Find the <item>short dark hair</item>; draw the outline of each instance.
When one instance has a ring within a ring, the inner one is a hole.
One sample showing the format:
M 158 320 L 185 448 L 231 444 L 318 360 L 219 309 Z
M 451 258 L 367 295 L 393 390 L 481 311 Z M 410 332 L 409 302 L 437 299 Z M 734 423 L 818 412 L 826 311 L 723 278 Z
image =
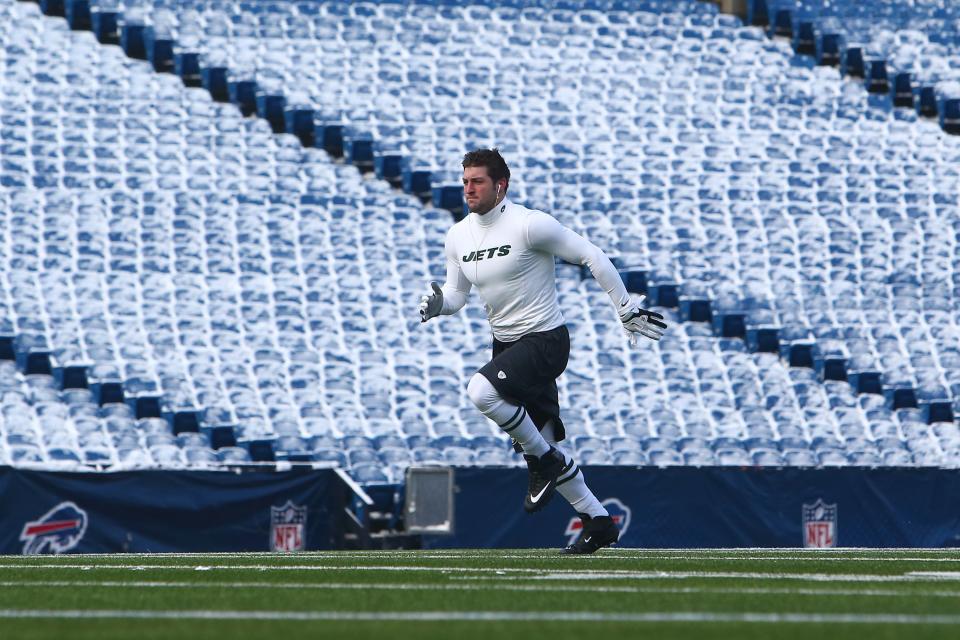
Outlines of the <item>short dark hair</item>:
M 465 154 L 462 163 L 463 168 L 472 167 L 486 167 L 490 178 L 495 183 L 502 179 L 506 179 L 509 186 L 510 174 L 510 170 L 506 162 L 497 148 L 488 149 L 480 148 L 471 151 Z

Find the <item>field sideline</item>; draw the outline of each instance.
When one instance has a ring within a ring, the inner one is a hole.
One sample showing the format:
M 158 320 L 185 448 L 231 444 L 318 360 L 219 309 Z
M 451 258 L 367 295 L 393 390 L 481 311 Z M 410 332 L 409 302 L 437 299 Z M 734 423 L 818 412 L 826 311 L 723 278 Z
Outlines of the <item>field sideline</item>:
M 552 550 L 471 550 L 303 553 L 299 554 L 203 554 L 0 556 L 0 626 L 2 638 L 168 638 L 387 637 L 399 639 L 513 637 L 555 639 L 599 632 L 654 638 L 816 638 L 861 636 L 865 638 L 955 638 L 960 636 L 960 552 L 951 550 L 653 550 L 607 549 L 591 557 L 565 557 Z

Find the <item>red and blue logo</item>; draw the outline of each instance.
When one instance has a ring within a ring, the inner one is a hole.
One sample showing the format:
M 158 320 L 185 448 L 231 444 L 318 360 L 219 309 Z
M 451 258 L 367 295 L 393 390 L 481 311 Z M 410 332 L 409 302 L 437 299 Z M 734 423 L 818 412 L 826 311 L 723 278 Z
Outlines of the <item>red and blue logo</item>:
M 306 535 L 307 507 L 295 505 L 292 501 L 287 501 L 282 507 L 271 507 L 271 523 L 270 546 L 271 551 L 289 552 L 302 551 L 306 549 Z
M 803 504 L 804 547 L 809 548 L 832 548 L 837 546 L 838 509 L 836 504 L 828 504 L 819 498 L 814 504 Z
M 609 498 L 600 503 L 608 512 L 619 529 L 621 540 L 627 531 L 631 518 L 631 509 L 625 505 L 617 498 Z M 568 544 L 574 544 L 582 531 L 583 523 L 579 516 L 574 516 L 569 522 L 565 532 L 568 537 Z
M 58 554 L 66 552 L 76 547 L 84 536 L 87 527 L 88 519 L 86 512 L 72 502 L 62 502 L 49 511 L 37 520 L 25 523 L 19 539 L 24 542 L 23 555 Z

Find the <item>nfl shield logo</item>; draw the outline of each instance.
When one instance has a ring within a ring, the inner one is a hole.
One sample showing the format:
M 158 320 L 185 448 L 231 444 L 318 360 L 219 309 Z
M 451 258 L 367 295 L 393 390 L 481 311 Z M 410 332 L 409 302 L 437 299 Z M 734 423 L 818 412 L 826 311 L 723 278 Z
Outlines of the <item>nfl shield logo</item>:
M 301 551 L 305 549 L 306 545 L 305 535 L 306 531 L 307 508 L 295 505 L 289 501 L 281 507 L 271 507 L 271 522 L 270 549 L 274 551 L 287 552 Z
M 837 534 L 837 504 L 825 504 L 822 499 L 818 499 L 813 505 L 803 504 L 804 546 L 808 548 L 831 548 L 836 546 Z

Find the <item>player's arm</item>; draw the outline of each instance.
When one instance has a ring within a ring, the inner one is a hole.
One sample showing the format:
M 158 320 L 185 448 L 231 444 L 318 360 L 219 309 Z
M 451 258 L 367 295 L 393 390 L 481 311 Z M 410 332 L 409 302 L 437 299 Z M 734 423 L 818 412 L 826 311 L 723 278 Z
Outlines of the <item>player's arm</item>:
M 527 237 L 532 249 L 553 254 L 570 263 L 587 266 L 595 279 L 611 299 L 626 330 L 632 338 L 639 334 L 654 340 L 659 340 L 667 326 L 664 322 L 661 314 L 642 308 L 643 296 L 636 304 L 632 301 L 618 272 L 604 252 L 586 239 L 561 224 L 551 216 L 539 212 L 531 215 L 528 220 Z
M 455 313 L 464 306 L 471 290 L 471 284 L 463 273 L 450 233 L 448 233 L 445 242 L 446 270 L 446 279 L 444 284 L 441 288 L 437 282 L 430 282 L 431 293 L 422 297 L 419 307 L 422 323 L 438 315 L 450 315 Z

